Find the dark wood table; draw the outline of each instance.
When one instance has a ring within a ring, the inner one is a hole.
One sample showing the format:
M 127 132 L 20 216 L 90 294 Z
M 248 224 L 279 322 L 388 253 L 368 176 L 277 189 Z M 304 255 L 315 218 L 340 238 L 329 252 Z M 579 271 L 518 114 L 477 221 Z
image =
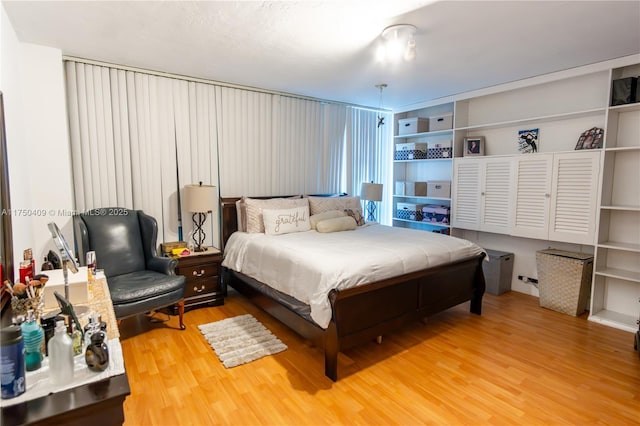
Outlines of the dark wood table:
M 0 424 L 4 426 L 23 425 L 55 424 L 74 425 L 121 425 L 124 421 L 123 402 L 130 393 L 129 381 L 125 373 L 95 382 L 83 385 L 37 398 L 18 404 L 2 407 Z M 94 311 L 100 312 L 108 326 L 107 330 L 109 338 L 120 337 L 105 279 L 99 279 L 89 287 L 92 294 L 90 307 Z M 11 316 L 10 307 L 3 306 L 3 324 L 6 324 L 6 318 Z

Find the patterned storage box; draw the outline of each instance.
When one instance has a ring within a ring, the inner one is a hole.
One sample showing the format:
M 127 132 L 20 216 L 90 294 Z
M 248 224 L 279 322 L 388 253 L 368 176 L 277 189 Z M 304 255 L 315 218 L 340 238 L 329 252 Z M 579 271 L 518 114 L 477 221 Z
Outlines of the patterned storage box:
M 422 209 L 424 206 L 424 204 L 402 203 L 397 203 L 396 217 L 400 219 L 422 221 Z
M 426 143 L 403 143 L 395 145 L 395 160 L 403 160 L 426 159 L 428 158 L 427 152 L 428 148 Z
M 452 140 L 446 141 L 428 142 L 428 147 L 427 158 L 431 159 L 450 158 L 452 157 Z
M 443 224 L 449 224 L 450 218 L 450 210 L 448 206 L 434 205 L 427 205 L 422 208 L 423 215 L 422 221 Z

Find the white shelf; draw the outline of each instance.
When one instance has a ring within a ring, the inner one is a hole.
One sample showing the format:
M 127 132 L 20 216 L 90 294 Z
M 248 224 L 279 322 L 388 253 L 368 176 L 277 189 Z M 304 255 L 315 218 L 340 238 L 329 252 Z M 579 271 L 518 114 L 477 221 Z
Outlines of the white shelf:
M 557 121 L 578 118 L 592 116 L 605 113 L 606 107 L 566 113 L 548 115 L 544 116 L 532 117 L 521 119 L 490 123 L 466 126 L 456 128 L 456 130 L 476 130 L 496 128 L 527 124 L 528 123 Z
M 635 206 L 627 205 L 629 206 L 619 205 L 602 205 L 600 208 L 603 210 L 627 211 L 634 212 L 640 212 L 640 206 Z
M 394 216 L 393 220 L 396 221 L 404 222 L 409 223 L 414 223 L 418 224 L 434 226 L 442 228 L 450 228 L 450 226 L 446 224 L 444 224 L 433 222 L 429 222 L 412 220 L 396 218 Z
M 632 333 L 638 331 L 638 326 L 637 324 L 638 318 L 609 310 L 601 310 L 590 315 L 589 320 L 605 325 L 627 331 Z
M 395 195 L 394 193 L 393 197 L 396 198 L 407 198 L 423 200 L 427 200 L 446 201 L 451 201 L 451 198 L 436 197 L 422 196 L 401 195 Z
M 640 244 L 628 243 L 612 241 L 606 241 L 604 242 L 598 243 L 598 247 L 605 248 L 621 250 L 627 251 L 638 252 L 640 253 Z
M 631 146 L 629 147 L 618 147 L 606 148 L 605 151 L 608 152 L 623 152 L 636 151 L 640 150 L 640 146 Z
M 403 135 L 398 135 L 394 136 L 394 139 L 407 139 L 425 137 L 439 136 L 451 134 L 453 133 L 453 129 L 448 129 L 446 130 L 434 131 L 411 134 Z
M 601 270 L 596 270 L 595 274 L 598 275 L 612 278 L 625 280 L 640 283 L 640 272 L 626 270 L 622 269 L 614 268 L 606 268 Z
M 609 107 L 609 111 L 612 112 L 618 113 L 636 111 L 640 110 L 640 102 L 635 102 L 637 103 L 632 103 L 628 104 L 613 106 Z

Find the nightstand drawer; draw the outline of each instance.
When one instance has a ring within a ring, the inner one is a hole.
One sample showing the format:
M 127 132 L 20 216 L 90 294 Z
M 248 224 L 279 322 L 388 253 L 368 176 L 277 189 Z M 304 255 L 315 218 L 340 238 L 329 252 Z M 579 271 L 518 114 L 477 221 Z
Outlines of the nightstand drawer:
M 184 298 L 190 298 L 196 296 L 205 295 L 213 293 L 221 293 L 220 282 L 218 275 L 213 277 L 209 277 L 205 279 L 189 280 L 185 285 L 185 291 Z
M 187 282 L 191 282 L 193 280 L 197 280 L 201 278 L 210 277 L 218 275 L 218 271 L 219 267 L 218 263 L 207 263 L 203 264 L 177 268 L 176 274 L 183 275 L 187 278 Z

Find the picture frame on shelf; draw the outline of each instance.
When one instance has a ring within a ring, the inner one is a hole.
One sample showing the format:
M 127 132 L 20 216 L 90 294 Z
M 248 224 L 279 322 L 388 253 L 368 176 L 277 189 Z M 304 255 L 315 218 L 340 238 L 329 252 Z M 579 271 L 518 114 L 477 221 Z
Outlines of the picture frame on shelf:
M 588 130 L 587 130 L 581 134 L 578 140 L 576 145 L 575 150 L 592 149 L 597 149 L 602 148 L 603 142 L 604 130 L 598 127 L 594 127 Z
M 518 151 L 523 154 L 539 152 L 540 145 L 539 134 L 539 128 L 534 128 L 536 129 L 519 130 L 517 144 L 518 142 Z
M 485 140 L 483 136 L 477 136 L 475 137 L 470 137 L 464 138 L 463 155 L 464 157 L 473 156 L 484 156 Z

